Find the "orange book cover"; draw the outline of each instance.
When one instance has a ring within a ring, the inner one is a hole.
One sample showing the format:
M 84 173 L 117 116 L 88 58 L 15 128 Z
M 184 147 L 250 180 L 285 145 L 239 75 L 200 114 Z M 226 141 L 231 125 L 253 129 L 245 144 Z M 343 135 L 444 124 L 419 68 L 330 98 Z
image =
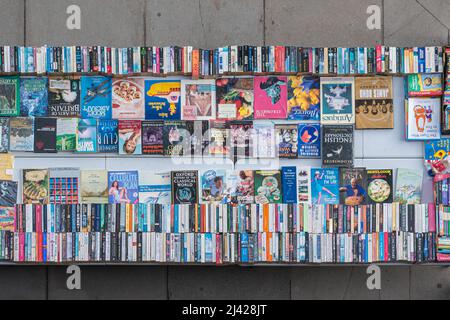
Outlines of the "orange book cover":
M 192 78 L 194 79 L 198 79 L 200 75 L 200 56 L 199 49 L 193 49 L 192 54 Z
M 269 206 L 268 204 L 264 204 L 263 207 L 263 232 L 268 232 L 269 226 L 268 228 L 269 222 Z

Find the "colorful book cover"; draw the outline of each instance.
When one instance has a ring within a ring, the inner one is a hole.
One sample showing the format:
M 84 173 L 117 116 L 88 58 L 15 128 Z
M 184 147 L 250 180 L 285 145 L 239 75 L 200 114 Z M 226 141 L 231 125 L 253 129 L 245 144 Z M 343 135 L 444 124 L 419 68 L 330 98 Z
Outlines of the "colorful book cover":
M 80 172 L 80 168 L 50 168 L 49 171 L 49 204 L 79 204 L 79 194 Z
M 14 155 L 10 153 L 3 153 L 5 154 L 0 154 L 0 180 L 12 181 L 13 180 L 14 170 Z
M 282 167 L 281 171 L 282 175 L 282 189 L 283 193 L 282 195 L 283 203 L 289 204 L 296 203 L 298 199 L 297 194 L 298 189 L 297 188 L 297 169 L 294 165 L 290 167 Z
M 14 117 L 10 119 L 10 151 L 17 152 L 34 152 L 34 118 L 28 117 Z
M 49 102 L 48 109 L 48 116 L 53 117 L 61 117 L 76 118 L 80 117 L 80 96 L 81 92 L 80 83 L 80 79 L 49 78 L 49 94 L 48 98 Z
M 340 203 L 351 206 L 365 204 L 367 200 L 367 173 L 365 168 L 340 168 L 339 172 L 340 174 L 339 186 L 340 196 Z
M 9 122 L 9 118 L 0 118 L 0 153 L 7 153 L 9 150 L 10 130 Z
M 212 203 L 223 204 L 231 202 L 231 186 L 228 186 L 227 174 L 226 170 L 203 170 L 200 172 L 201 190 L 201 203 Z
M 311 171 L 311 191 L 312 203 L 313 205 L 326 204 L 339 204 L 339 170 L 336 168 L 313 168 Z
M 221 156 L 225 157 L 230 155 L 230 143 L 229 130 L 227 130 L 227 123 L 224 121 L 210 121 L 210 126 L 211 124 L 208 151 L 209 154 L 213 156 Z
M 142 121 L 142 153 L 145 155 L 164 155 L 164 142 L 163 138 L 164 122 L 162 121 Z
M 139 204 L 139 178 L 138 171 L 108 171 L 108 200 L 109 204 Z
M 112 119 L 112 80 L 110 77 L 96 76 L 83 76 L 81 79 L 81 118 L 86 119 Z
M 12 181 L 0 180 L 0 207 L 14 207 L 18 202 L 17 203 L 18 186 L 17 182 Z
M 393 95 L 393 82 L 392 77 L 386 77 L 379 76 L 375 77 L 357 77 L 355 80 L 355 109 L 356 129 L 390 129 L 394 128 L 394 118 Z
M 76 147 L 76 151 L 82 153 L 97 153 L 97 120 L 93 119 L 78 119 L 77 136 Z
M 395 197 L 394 201 L 403 204 L 421 204 L 421 197 L 423 177 L 423 172 L 418 170 L 398 168 L 397 171 L 396 182 Z
M 288 93 L 287 116 L 289 120 L 305 120 L 320 121 L 320 78 L 311 76 L 290 76 L 288 79 Z
M 240 158 L 246 158 L 250 157 L 253 153 L 253 141 L 252 137 L 253 131 L 253 121 L 231 121 L 227 123 L 227 128 L 229 132 L 230 151 L 235 159 Z
M 253 78 L 221 78 L 216 80 L 217 100 L 217 120 L 252 120 L 254 116 L 253 104 L 254 96 L 253 92 L 254 88 Z
M 255 172 L 254 180 L 255 192 L 255 201 L 257 204 L 282 203 L 282 191 L 281 170 L 275 170 L 271 171 L 267 170 L 259 170 Z
M 172 185 L 171 189 L 172 195 L 172 204 L 196 204 L 199 202 L 198 187 L 198 171 L 171 171 L 171 179 Z
M 15 208 L 13 207 L 0 207 L 0 231 L 5 231 L 14 232 L 15 230 L 15 223 L 14 225 L 15 219 Z
M 446 156 L 450 155 L 450 138 L 442 138 L 438 140 L 433 140 L 425 141 L 424 144 L 425 152 L 425 160 L 432 161 L 442 160 Z
M 320 82 L 321 84 L 321 124 L 355 124 L 355 109 L 354 78 L 337 78 L 321 78 Z
M 20 115 L 26 117 L 46 117 L 48 113 L 48 77 L 21 77 L 20 80 Z
M 287 77 L 277 76 L 261 77 L 254 77 L 254 105 L 255 119 L 287 119 Z
M 297 202 L 300 203 L 307 204 L 311 204 L 311 168 L 309 167 L 297 167 Z
M 139 78 L 134 77 L 125 79 L 121 78 L 113 79 L 112 86 L 112 119 L 145 119 L 145 112 L 144 108 L 145 102 L 145 87 L 144 78 Z
M 35 118 L 34 129 L 34 153 L 57 153 L 57 118 Z
M 275 158 L 277 154 L 276 138 L 276 134 L 275 127 L 274 123 L 270 121 L 255 121 L 253 127 L 253 158 L 259 159 L 260 158 Z
M 182 109 L 181 120 L 214 120 L 216 117 L 216 86 L 214 80 L 181 80 L 181 107 Z
M 76 151 L 77 132 L 78 122 L 78 118 L 57 118 L 57 125 L 56 146 L 58 152 L 71 151 Z
M 108 172 L 105 170 L 81 170 L 81 183 L 80 187 L 81 203 L 92 204 L 108 204 Z
M 164 155 L 169 157 L 174 156 L 185 156 L 191 154 L 191 144 L 192 122 L 182 121 L 165 121 L 163 131 Z
M 369 204 L 384 203 L 392 203 L 393 199 L 393 173 L 391 169 L 369 169 L 366 171 L 367 181 L 367 201 Z
M 441 100 L 438 98 L 409 98 L 405 104 L 406 110 L 406 118 L 407 140 L 435 140 L 440 139 L 441 135 L 440 130 L 440 120 Z
M 298 156 L 301 158 L 321 158 L 321 129 L 320 124 L 307 123 L 309 124 L 303 123 L 298 125 Z
M 254 203 L 254 172 L 250 170 L 241 170 L 230 174 L 236 179 L 232 179 L 231 185 L 232 191 L 231 189 L 232 202 L 236 204 L 250 204 Z
M 145 99 L 145 119 L 150 120 L 181 120 L 181 82 L 176 80 L 145 80 L 145 90 L 146 94 Z
M 47 169 L 24 169 L 22 172 L 22 204 L 47 204 L 49 200 L 49 173 Z
M 142 128 L 141 121 L 137 120 L 119 120 L 118 128 L 119 138 L 119 154 L 126 155 L 142 155 L 141 132 Z
M 353 126 L 347 126 L 342 125 L 338 126 L 322 126 L 322 164 L 328 166 L 349 167 L 353 165 Z
M 164 173 L 155 172 L 151 171 L 139 171 L 139 202 L 145 204 L 171 204 L 171 176 L 170 172 Z
M 97 146 L 98 152 L 103 153 L 119 153 L 119 136 L 118 132 L 119 122 L 118 120 L 111 120 L 99 119 L 97 122 Z
M 439 97 L 443 95 L 443 87 L 442 74 L 425 74 L 421 73 L 419 74 L 412 74 L 408 75 L 407 80 L 407 93 L 409 97 Z
M 294 159 L 298 158 L 298 125 L 294 124 L 293 125 L 287 124 L 276 124 L 275 127 L 277 137 L 278 153 L 279 158 Z
M 14 76 L 10 77 L 0 77 L 0 116 L 19 116 L 20 88 L 20 82 L 18 76 Z

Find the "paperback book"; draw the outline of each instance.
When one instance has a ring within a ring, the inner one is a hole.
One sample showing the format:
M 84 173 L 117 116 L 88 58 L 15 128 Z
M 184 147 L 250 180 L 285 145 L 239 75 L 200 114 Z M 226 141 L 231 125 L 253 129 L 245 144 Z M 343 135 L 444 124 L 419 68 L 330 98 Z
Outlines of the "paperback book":
M 289 167 L 281 167 L 282 183 L 282 195 L 283 203 L 288 204 L 294 204 L 298 202 L 298 198 L 297 191 L 298 193 L 297 184 L 297 169 L 294 165 Z
M 47 169 L 23 169 L 22 172 L 22 204 L 48 204 L 49 198 L 49 173 Z
M 216 80 L 217 100 L 217 120 L 252 120 L 254 116 L 253 104 L 254 96 L 253 89 L 254 91 L 254 85 L 252 76 L 247 78 L 221 78 Z
M 10 151 L 15 152 L 34 152 L 34 118 L 28 117 L 14 117 L 10 119 Z
M 395 197 L 394 201 L 403 204 L 421 204 L 421 198 L 423 174 L 422 171 L 410 169 L 399 168 L 397 171 L 396 182 Z
M 311 171 L 311 191 L 312 203 L 313 205 L 326 204 L 339 204 L 339 170 L 336 168 L 312 168 Z
M 142 121 L 142 153 L 145 155 L 164 155 L 164 140 L 163 136 L 164 132 L 164 121 Z
M 320 100 L 321 106 L 321 124 L 355 124 L 355 103 L 354 80 L 353 78 L 320 78 L 321 90 L 321 96 Z
M 61 117 L 76 118 L 80 117 L 80 96 L 81 92 L 80 83 L 80 79 L 51 78 L 49 78 L 49 89 L 48 98 L 49 102 L 48 109 L 48 116 L 53 117 Z
M 26 117 L 46 117 L 48 114 L 48 77 L 21 77 L 20 80 L 20 115 Z
M 79 199 L 80 170 L 77 168 L 50 168 L 49 171 L 49 204 L 77 204 L 80 202 Z
M 227 122 L 223 121 L 210 121 L 210 136 L 209 140 L 208 153 L 213 156 L 217 156 L 228 157 L 230 154 L 230 143 L 229 130 L 227 130 Z
M 145 204 L 160 204 L 171 205 L 171 176 L 170 172 L 164 173 L 160 173 L 152 171 L 139 171 L 139 202 Z
M 181 80 L 181 103 L 182 111 L 181 120 L 212 120 L 216 119 L 216 88 L 214 80 Z
M 309 124 L 303 123 L 298 125 L 298 156 L 301 158 L 321 158 L 321 135 L 320 137 L 321 129 L 320 124 L 308 123 Z
M 287 77 L 269 76 L 268 77 L 260 76 L 254 78 L 254 107 L 255 119 L 287 119 Z
M 227 123 L 227 128 L 229 131 L 230 151 L 234 159 L 241 158 L 246 158 L 250 157 L 253 153 L 253 141 L 252 137 L 253 129 L 253 121 L 233 121 Z
M 440 139 L 441 134 L 440 131 L 440 124 L 441 102 L 440 98 L 408 98 L 405 103 L 406 113 L 406 122 L 407 140 L 435 140 Z
M 342 125 L 338 126 L 322 126 L 322 161 L 323 165 L 328 166 L 349 167 L 353 165 L 353 126 Z
M 112 80 L 110 77 L 96 76 L 83 76 L 81 79 L 81 118 L 86 119 L 112 119 Z
M 1 231 L 5 231 L 14 232 L 15 230 L 15 219 L 16 215 L 15 208 L 13 207 L 0 207 L 0 229 Z
M 275 128 L 277 136 L 278 154 L 279 158 L 294 159 L 298 158 L 299 151 L 298 148 L 299 144 L 298 137 L 299 139 L 298 129 L 298 125 L 294 124 L 293 125 L 289 124 L 276 124 Z
M 386 203 L 392 203 L 393 199 L 393 174 L 392 170 L 388 169 L 367 169 L 367 201 L 369 204 Z
M 255 203 L 259 204 L 278 203 L 283 203 L 282 195 L 282 191 L 281 170 L 257 170 L 254 177 L 255 195 Z
M 35 118 L 34 127 L 34 153 L 57 153 L 57 118 L 40 118 Z
M 192 127 L 190 122 L 184 121 L 165 121 L 164 124 L 163 133 L 164 155 L 169 157 L 176 156 L 186 156 L 191 154 L 191 137 Z
M 275 158 L 277 153 L 276 140 L 277 139 L 276 135 L 275 126 L 273 122 L 269 121 L 255 121 L 253 131 L 253 158 L 259 159 L 260 158 Z
M 198 187 L 198 171 L 171 171 L 171 181 L 172 185 L 171 189 L 172 195 L 172 204 L 196 204 L 199 202 Z
M 119 144 L 119 154 L 124 155 L 142 155 L 142 150 L 141 132 L 142 128 L 141 125 L 141 121 L 135 120 L 119 120 L 118 126 Z
M 81 170 L 81 184 L 80 188 L 81 202 L 88 204 L 108 204 L 108 172 L 105 170 Z
M 339 184 L 340 198 L 340 203 L 350 206 L 354 206 L 364 204 L 367 202 L 367 173 L 365 168 L 340 168 L 339 172 L 340 176 Z
M 20 88 L 20 82 L 18 76 L 11 76 L 7 77 L 0 77 L 0 116 L 19 116 Z
M 0 207 L 13 207 L 17 204 L 18 186 L 17 182 L 12 181 L 0 180 Z
M 56 143 L 57 151 L 59 152 L 72 151 L 76 151 L 77 132 L 78 122 L 78 118 L 57 118 L 57 124 Z
M 145 119 L 145 113 L 144 107 L 145 103 L 145 87 L 144 78 L 131 77 L 126 79 L 118 78 L 113 79 L 112 84 L 112 119 Z
M 201 194 L 201 203 L 210 203 L 225 204 L 231 202 L 231 186 L 228 186 L 228 179 L 226 170 L 204 170 L 200 172 Z
M 9 150 L 10 130 L 9 122 L 9 118 L 0 118 L 0 153 L 7 153 Z
M 312 199 L 311 198 L 311 168 L 309 167 L 297 167 L 297 203 L 302 204 L 311 204 Z
M 139 204 L 139 178 L 138 171 L 108 171 L 108 200 L 109 204 Z
M 119 122 L 118 120 L 112 120 L 99 119 L 97 122 L 97 146 L 98 152 L 103 153 L 119 153 L 119 136 L 118 132 Z
M 181 120 L 181 82 L 174 80 L 145 80 L 145 119 L 150 120 Z
M 443 95 L 443 89 L 442 74 L 423 74 L 419 73 L 417 74 L 412 74 L 408 75 L 407 80 L 407 95 L 410 97 L 439 97 Z
M 198 121 L 188 122 L 188 128 L 190 132 L 191 155 L 193 155 L 201 157 L 208 154 L 209 138 L 209 121 L 204 120 L 202 121 Z
M 78 119 L 77 134 L 76 147 L 76 151 L 80 153 L 96 153 L 98 149 L 97 140 L 97 120 L 93 119 Z
M 311 76 L 290 76 L 288 79 L 288 94 L 287 117 L 290 120 L 305 120 L 320 121 L 320 78 Z
M 251 170 L 241 170 L 231 174 L 236 178 L 232 180 L 231 186 L 232 190 L 231 192 L 232 198 L 232 202 L 236 204 L 254 204 L 254 172 Z

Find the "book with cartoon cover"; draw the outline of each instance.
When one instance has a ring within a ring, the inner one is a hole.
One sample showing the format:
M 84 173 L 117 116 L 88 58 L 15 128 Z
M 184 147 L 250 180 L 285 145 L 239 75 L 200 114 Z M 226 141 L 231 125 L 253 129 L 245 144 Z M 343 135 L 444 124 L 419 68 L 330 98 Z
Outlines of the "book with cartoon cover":
M 279 203 L 283 203 L 282 195 L 282 191 L 281 170 L 256 170 L 254 179 L 255 193 L 255 202 L 258 204 Z
M 150 120 L 181 120 L 181 82 L 178 80 L 145 80 L 145 119 Z
M 287 77 L 279 76 L 258 76 L 254 78 L 254 107 L 255 119 L 287 119 Z

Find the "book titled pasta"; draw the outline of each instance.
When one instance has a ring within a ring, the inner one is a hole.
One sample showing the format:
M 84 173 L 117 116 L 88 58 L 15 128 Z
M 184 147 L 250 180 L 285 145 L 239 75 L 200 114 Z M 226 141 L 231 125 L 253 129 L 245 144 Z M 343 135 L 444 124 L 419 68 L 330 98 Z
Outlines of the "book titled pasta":
M 255 119 L 286 119 L 287 115 L 287 77 L 279 76 L 267 76 L 269 77 L 260 76 L 254 78 L 254 105 Z

